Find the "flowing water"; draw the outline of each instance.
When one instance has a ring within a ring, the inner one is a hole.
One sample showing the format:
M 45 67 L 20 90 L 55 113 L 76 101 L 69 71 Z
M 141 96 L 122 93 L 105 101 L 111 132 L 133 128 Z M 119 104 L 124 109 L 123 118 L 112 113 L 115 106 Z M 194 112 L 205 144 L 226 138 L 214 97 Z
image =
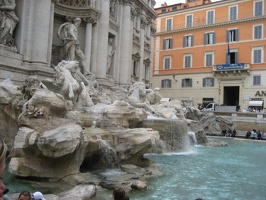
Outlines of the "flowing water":
M 128 194 L 131 200 L 193 200 L 200 198 L 207 200 L 266 200 L 266 142 L 262 142 L 250 140 L 240 140 L 229 138 L 216 138 L 209 138 L 209 141 L 213 139 L 228 142 L 228 147 L 205 147 L 197 145 L 186 152 L 178 153 L 169 153 L 160 155 L 156 154 L 147 154 L 146 157 L 155 161 L 163 173 L 162 176 L 150 178 L 147 182 L 148 188 L 142 191 L 133 191 Z M 104 171 L 102 175 L 106 176 L 112 179 L 112 176 L 119 176 L 118 171 Z M 107 197 L 102 199 L 111 199 Z
M 224 141 L 229 145 L 225 147 L 205 147 L 196 145 L 184 152 L 161 154 L 146 154 L 145 157 L 152 159 L 159 167 L 163 173 L 163 175 L 147 179 L 148 188 L 146 190 L 132 191 L 128 193 L 130 200 L 193 200 L 200 198 L 207 200 L 266 200 L 266 142 L 250 140 L 242 140 L 227 138 L 210 137 L 209 140 Z M 124 176 L 124 173 L 116 169 L 107 169 L 109 170 L 98 171 L 97 174 L 104 176 L 109 180 L 119 180 L 119 176 Z M 105 190 L 98 193 L 94 200 L 110 200 L 112 191 Z M 13 192 L 21 190 L 26 187 L 17 188 L 19 184 L 12 188 L 12 182 L 8 186 Z

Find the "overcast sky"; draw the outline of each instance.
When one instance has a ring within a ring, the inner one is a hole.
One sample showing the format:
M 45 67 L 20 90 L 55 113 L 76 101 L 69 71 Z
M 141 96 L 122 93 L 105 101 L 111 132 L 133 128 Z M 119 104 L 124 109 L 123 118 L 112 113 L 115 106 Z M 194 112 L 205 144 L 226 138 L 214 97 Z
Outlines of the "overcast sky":
M 162 5 L 165 1 L 167 4 L 167 5 L 171 5 L 179 3 L 184 3 L 187 1 L 185 0 L 155 0 L 156 2 L 155 8 L 161 7 L 161 3 Z M 220 0 L 212 0 L 212 2 L 218 1 Z

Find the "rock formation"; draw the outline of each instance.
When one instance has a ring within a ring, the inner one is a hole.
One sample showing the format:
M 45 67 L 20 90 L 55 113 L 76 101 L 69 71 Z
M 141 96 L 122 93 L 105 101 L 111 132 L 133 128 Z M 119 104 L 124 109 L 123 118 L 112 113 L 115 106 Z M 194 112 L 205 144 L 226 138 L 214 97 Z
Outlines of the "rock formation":
M 144 84 L 138 82 L 131 85 L 128 90 L 123 88 L 114 88 L 104 89 L 97 85 L 97 81 L 83 76 L 76 67 L 76 62 L 61 62 L 55 68 L 55 80 L 44 80 L 47 86 L 36 77 L 29 77 L 22 86 L 15 86 L 9 79 L 0 83 L 0 105 L 1 127 L 0 134 L 7 142 L 11 150 L 11 159 L 8 171 L 20 177 L 32 177 L 57 181 L 75 174 L 97 168 L 116 167 L 122 167 L 126 170 L 132 169 L 132 166 L 147 167 L 151 165 L 151 161 L 142 157 L 146 153 L 153 152 L 160 153 L 168 151 L 178 151 L 185 150 L 187 144 L 182 143 L 191 137 L 190 131 L 194 132 L 199 144 L 207 144 L 206 132 L 218 131 L 224 127 L 233 128 L 234 124 L 227 120 L 209 114 L 205 114 L 190 105 L 185 105 L 177 100 L 163 103 L 159 103 L 161 97 L 157 90 L 146 89 Z M 132 179 L 128 184 L 128 188 L 134 189 L 146 187 L 145 183 Z M 75 192 L 89 190 L 88 196 L 94 196 L 95 186 L 80 187 L 74 189 Z M 152 173 L 144 173 L 139 172 L 138 176 L 144 176 Z M 112 187 L 106 181 L 101 184 Z M 64 193 L 69 198 L 73 193 Z

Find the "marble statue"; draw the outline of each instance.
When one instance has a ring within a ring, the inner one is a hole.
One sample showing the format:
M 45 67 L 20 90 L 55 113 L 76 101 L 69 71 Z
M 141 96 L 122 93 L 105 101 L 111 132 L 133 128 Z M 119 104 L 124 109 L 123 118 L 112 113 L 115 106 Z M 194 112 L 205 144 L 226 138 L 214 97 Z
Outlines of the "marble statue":
M 14 29 L 15 29 L 16 25 L 19 20 L 20 19 L 16 16 L 14 11 L 16 6 L 15 1 L 16 0 L 0 0 L 0 44 L 3 44 L 9 46 L 14 46 L 14 41 L 12 37 Z
M 110 73 L 111 66 L 113 58 L 114 52 L 115 54 L 115 49 L 113 47 L 113 38 L 109 38 L 108 43 L 108 49 L 107 64 L 107 74 Z
M 84 71 L 85 69 L 85 56 L 81 49 L 80 48 L 78 37 L 78 27 L 80 26 L 81 20 L 80 18 L 75 18 L 73 22 L 74 23 L 68 22 L 66 22 L 61 25 L 60 26 L 58 30 L 58 38 L 64 41 L 63 48 L 64 53 L 66 61 L 75 61 L 77 56 L 78 60 L 79 61 L 82 68 L 81 70 L 83 74 L 89 73 Z
M 72 101 L 74 106 L 83 107 L 89 107 L 93 105 L 94 105 L 92 101 L 85 85 L 88 85 L 88 89 L 90 85 L 90 84 L 88 80 L 84 77 L 84 75 L 79 72 L 78 63 L 77 61 L 66 61 L 62 60 L 56 67 L 55 65 L 55 71 L 54 82 L 53 84 L 59 88 L 59 93 L 63 95 L 65 99 L 68 99 Z

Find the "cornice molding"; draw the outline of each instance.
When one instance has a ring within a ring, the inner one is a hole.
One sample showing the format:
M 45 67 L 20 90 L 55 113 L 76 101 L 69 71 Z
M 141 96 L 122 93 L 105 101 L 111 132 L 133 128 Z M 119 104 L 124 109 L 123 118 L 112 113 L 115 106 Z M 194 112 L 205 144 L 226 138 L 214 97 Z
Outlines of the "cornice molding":
M 217 27 L 226 25 L 237 24 L 247 22 L 259 20 L 266 19 L 266 15 L 262 16 L 243 19 L 233 21 L 229 21 L 223 22 L 207 25 L 198 26 L 189 28 L 175 29 L 177 30 L 166 31 L 157 33 L 154 35 L 158 36 L 162 35 L 175 33 L 188 31 L 202 29 L 213 27 Z

